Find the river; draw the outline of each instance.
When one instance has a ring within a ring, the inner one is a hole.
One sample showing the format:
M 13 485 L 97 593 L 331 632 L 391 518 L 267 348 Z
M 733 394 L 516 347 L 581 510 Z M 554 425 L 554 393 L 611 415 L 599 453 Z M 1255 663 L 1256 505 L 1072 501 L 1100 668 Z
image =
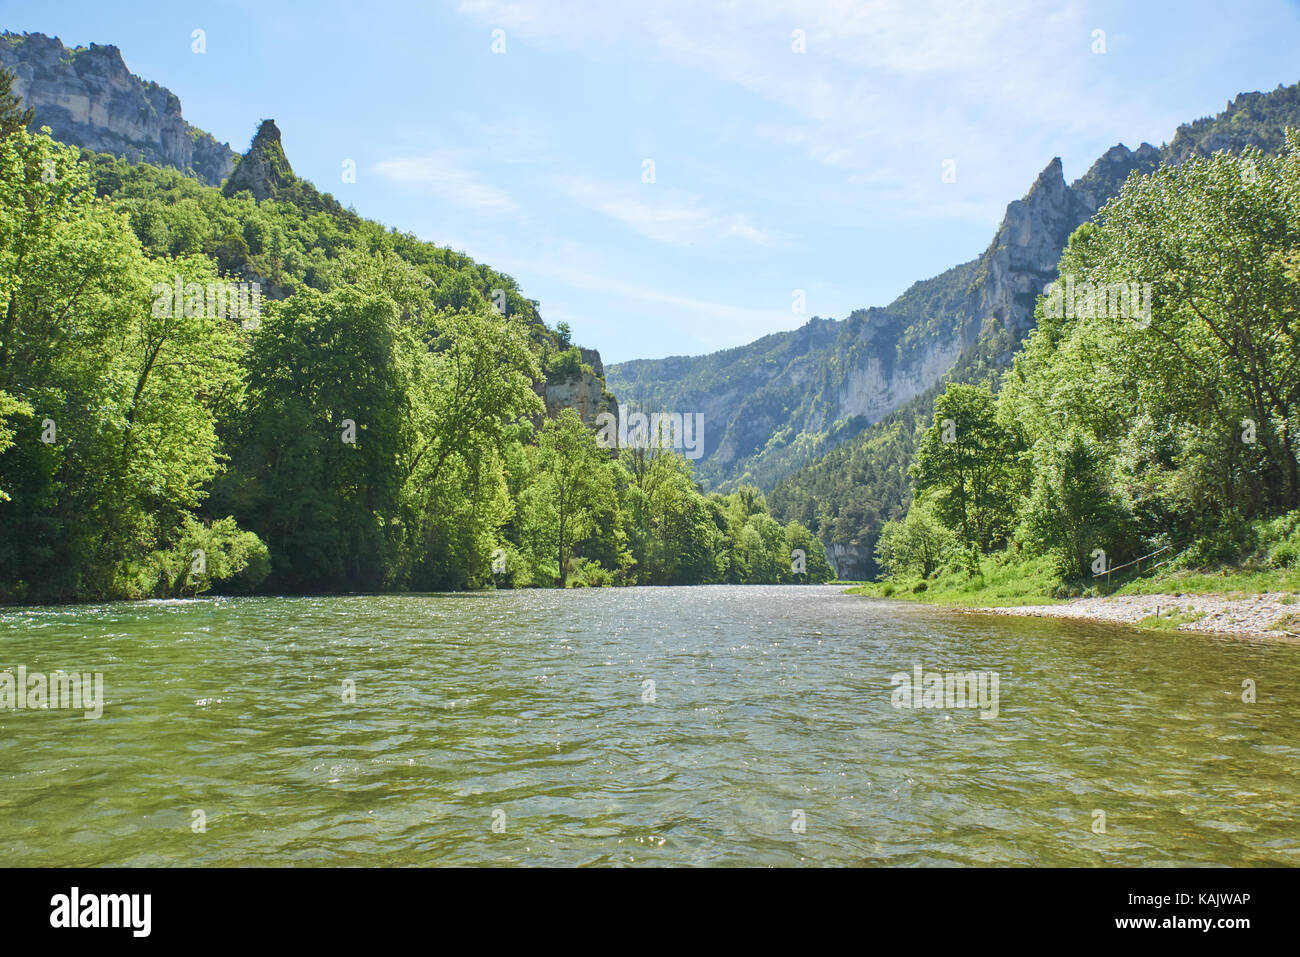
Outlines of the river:
M 1080 623 L 978 616 L 842 594 L 841 587 L 711 586 L 461 594 L 219 599 L 0 609 L 0 671 L 102 673 L 102 716 L 56 708 L 0 710 L 0 842 L 8 865 L 1038 865 L 1300 865 L 1300 644 L 1142 631 Z M 975 672 L 997 707 L 918 707 L 900 681 L 924 672 Z

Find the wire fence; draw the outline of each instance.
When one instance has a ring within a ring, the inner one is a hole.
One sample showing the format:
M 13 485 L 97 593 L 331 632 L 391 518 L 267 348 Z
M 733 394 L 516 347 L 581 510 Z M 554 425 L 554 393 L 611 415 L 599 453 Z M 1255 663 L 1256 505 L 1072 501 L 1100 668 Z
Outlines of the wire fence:
M 1136 575 L 1140 576 L 1142 572 L 1142 562 L 1172 550 L 1184 548 L 1190 542 L 1184 542 L 1176 545 L 1172 543 L 1124 564 L 1116 566 L 1112 565 L 1107 567 L 1103 572 L 1093 572 L 1094 579 L 1105 575 L 1107 588 L 1109 588 L 1111 574 L 1136 565 Z M 1176 555 L 1171 555 L 1164 560 L 1147 566 L 1148 572 L 1168 563 Z

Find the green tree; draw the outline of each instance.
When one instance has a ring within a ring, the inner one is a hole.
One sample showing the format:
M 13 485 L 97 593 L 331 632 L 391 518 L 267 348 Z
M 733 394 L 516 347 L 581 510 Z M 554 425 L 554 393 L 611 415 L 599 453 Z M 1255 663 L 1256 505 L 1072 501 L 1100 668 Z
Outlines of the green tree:
M 951 555 L 955 542 L 952 532 L 939 521 L 926 503 L 914 503 L 903 520 L 886 522 L 882 528 L 875 549 L 877 561 L 892 576 L 913 573 L 927 579 Z
M 737 577 L 743 584 L 772 584 L 789 578 L 790 560 L 783 531 L 775 519 L 763 511 L 749 517 L 736 535 L 733 548 L 733 561 Z
M 785 526 L 784 533 L 787 556 L 790 560 L 782 577 L 783 581 L 803 581 L 809 583 L 820 583 L 829 581 L 835 578 L 835 573 L 827 558 L 823 544 L 803 525 L 795 520 Z M 803 552 L 805 568 L 804 573 L 799 573 L 794 570 L 795 550 Z
M 1002 384 L 998 402 L 1000 420 L 1017 423 L 1037 449 L 1038 479 L 1029 506 L 1035 521 L 1025 526 L 1029 541 L 1052 542 L 1072 575 L 1081 573 L 1071 527 L 1110 539 L 1119 533 L 1091 527 L 1111 523 L 1110 504 L 1131 515 L 1130 532 L 1148 539 L 1179 542 L 1239 526 L 1243 521 L 1292 509 L 1296 503 L 1296 430 L 1300 423 L 1300 289 L 1295 250 L 1300 239 L 1300 139 L 1291 132 L 1284 156 L 1218 154 L 1131 178 L 1118 196 L 1071 238 L 1060 263 L 1056 297 L 1039 301 L 1038 323 Z M 1087 507 L 1101 509 L 1095 516 L 1052 517 L 1049 498 L 1064 495 L 1073 469 L 1093 474 L 1087 487 L 1112 491 Z M 1073 457 L 1062 451 L 1062 436 L 1071 436 Z
M 1106 472 L 1106 460 L 1102 450 L 1082 433 L 1073 431 L 1056 442 L 1044 441 L 1034 450 L 1035 478 L 1023 512 L 1023 535 L 1038 551 L 1054 553 L 1058 559 L 1058 571 L 1065 579 L 1082 579 L 1088 576 L 1091 552 L 1099 547 L 1113 556 L 1129 541 L 1125 513 L 1112 494 Z
M 156 289 L 210 281 L 216 277 L 207 260 L 148 261 L 124 219 L 97 201 L 89 185 L 89 171 L 73 151 L 19 129 L 0 142 L 0 286 L 4 291 L 0 328 L 0 390 L 33 412 L 0 455 L 0 466 L 11 501 L 0 508 L 0 595 L 36 600 L 135 595 L 134 565 L 178 536 L 185 516 L 202 504 L 220 463 L 216 425 L 221 409 L 238 390 L 238 323 L 209 316 L 206 309 L 161 309 Z
M 0 454 L 12 446 L 17 433 L 14 419 L 27 419 L 31 417 L 33 411 L 30 405 L 4 392 L 0 392 Z M 0 473 L 0 503 L 12 500 L 5 490 L 6 483 L 3 478 L 3 473 Z M 0 465 L 5 461 L 0 455 Z
M 557 417 L 546 421 L 540 434 L 537 470 L 536 500 L 538 505 L 540 536 L 548 541 L 557 562 L 556 576 L 559 587 L 566 587 L 574 544 L 590 534 L 595 515 L 615 497 L 609 465 L 608 453 L 597 445 L 594 434 L 582 421 L 574 410 L 565 407 Z
M 16 75 L 10 71 L 0 68 L 0 140 L 6 139 L 13 133 L 25 129 L 33 122 L 34 112 L 33 108 L 22 109 L 20 100 L 11 88 Z
M 1018 464 L 1019 438 L 999 423 L 993 395 L 986 386 L 954 384 L 936 399 L 933 423 L 922 438 L 912 471 L 918 496 L 932 495 L 936 517 L 958 534 L 965 545 L 985 552 L 1004 539 L 1013 521 L 1016 496 L 1022 479 Z
M 412 364 L 427 353 L 411 331 L 400 324 L 391 299 L 346 288 L 326 294 L 307 289 L 267 309 L 254 336 L 247 369 L 247 402 L 239 421 L 232 472 L 220 491 L 218 506 L 228 508 L 269 545 L 273 561 L 272 586 L 281 590 L 372 589 L 386 585 L 397 545 L 396 524 L 404 475 L 399 459 L 403 429 L 408 421 Z

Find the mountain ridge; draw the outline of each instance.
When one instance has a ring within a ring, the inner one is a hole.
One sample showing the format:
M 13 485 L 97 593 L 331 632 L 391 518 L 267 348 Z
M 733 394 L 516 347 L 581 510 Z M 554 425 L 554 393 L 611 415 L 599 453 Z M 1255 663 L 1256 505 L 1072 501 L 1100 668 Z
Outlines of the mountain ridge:
M 1033 322 L 1033 285 L 1012 292 L 1022 307 L 1015 312 L 1028 320 L 1025 324 L 988 322 L 974 343 L 965 349 L 952 367 L 926 390 L 856 436 L 766 488 L 774 514 L 787 521 L 797 517 L 822 538 L 841 577 L 867 578 L 875 574 L 874 542 L 881 523 L 904 513 L 912 491 L 907 471 L 920 432 L 929 425 L 934 398 L 947 383 L 993 380 L 1005 369 Z M 1146 174 L 1161 164 L 1176 164 L 1220 150 L 1237 152 L 1249 146 L 1275 153 L 1282 148 L 1286 126 L 1300 127 L 1300 88 L 1299 84 L 1264 93 L 1240 93 L 1222 113 L 1180 126 L 1173 139 L 1158 150 L 1147 143 L 1132 151 L 1120 144 L 1104 153 L 1069 189 L 1093 213 L 1115 194 L 1134 170 Z M 1037 276 L 1038 282 L 1055 278 L 1057 253 L 1049 268 Z M 997 236 L 985 256 L 995 252 L 999 244 Z M 1068 239 L 1070 231 L 1057 233 Z
M 635 403 L 685 411 L 701 411 L 713 427 L 706 430 L 705 454 L 698 466 L 702 481 L 724 490 L 749 481 L 766 490 L 788 474 L 851 437 L 932 386 L 986 330 L 989 321 L 1005 328 L 1008 342 L 1017 342 L 1031 328 L 1035 298 L 1055 277 L 1055 265 L 1070 233 L 1094 214 L 1134 169 L 1152 169 L 1160 152 L 1145 142 L 1135 151 L 1120 143 L 1106 152 L 1073 184 L 1066 185 L 1059 156 L 1050 160 L 1022 198 L 1010 202 L 994 238 L 980 256 L 913 284 L 887 306 L 856 310 L 843 320 L 814 317 L 798 329 L 766 335 L 753 343 L 698 357 L 685 356 L 620 363 L 609 367 L 609 388 Z M 694 383 L 705 379 L 729 384 L 720 396 Z M 821 362 L 805 347 L 813 329 L 822 351 Z M 816 380 L 813 395 L 790 386 Z M 686 380 L 686 388 L 673 388 L 666 383 Z
M 280 130 L 274 119 L 262 119 L 247 150 L 241 155 L 183 119 L 179 99 L 167 89 L 129 72 L 117 45 L 97 44 L 69 49 L 57 38 L 38 33 L 0 32 L 0 66 L 15 74 L 13 90 L 24 106 L 34 109 L 33 129 L 50 126 L 52 138 L 97 153 L 108 154 L 131 162 L 173 168 L 207 186 L 219 187 L 227 198 L 247 191 L 255 203 L 281 199 L 308 213 L 318 212 L 353 222 L 358 215 L 296 174 L 284 150 Z M 572 407 L 589 426 L 599 414 L 617 408 L 606 387 L 602 362 L 596 349 L 578 349 L 569 363 L 556 363 L 535 386 L 551 418 Z M 257 282 L 269 300 L 284 300 L 294 293 L 295 285 L 261 263 L 236 255 L 238 261 L 225 264 L 239 278 Z
M 819 355 L 799 353 L 800 374 L 819 383 L 814 394 L 792 391 L 782 353 L 807 325 L 705 356 L 624 362 L 610 366 L 608 380 L 613 392 L 673 411 L 705 411 L 707 443 L 696 469 L 703 483 L 723 491 L 750 482 L 769 494 L 774 513 L 784 520 L 798 519 L 822 537 L 843 576 L 865 577 L 873 570 L 874 533 L 883 521 L 903 511 L 910 493 L 906 473 L 909 443 L 907 423 L 928 417 L 928 407 L 943 382 L 984 380 L 1004 370 L 1032 325 L 1037 296 L 1057 275 L 1056 266 L 1070 234 L 1117 194 L 1131 173 L 1147 174 L 1161 164 L 1252 146 L 1272 153 L 1281 148 L 1286 125 L 1300 126 L 1299 84 L 1264 93 L 1240 93 L 1221 113 L 1183 124 L 1160 149 L 1145 142 L 1133 150 L 1120 142 L 1106 151 L 1076 181 L 1066 184 L 1059 156 L 1045 166 L 1023 197 L 1010 203 L 993 238 L 980 256 L 913 284 L 887 306 L 856 310 L 843 320 L 815 318 L 829 344 Z M 835 469 L 851 467 L 852 475 L 879 488 L 888 502 L 868 504 Z M 715 395 L 698 385 L 711 377 L 728 384 L 727 395 Z M 785 409 L 792 417 L 777 429 L 764 407 Z M 888 460 L 864 462 L 864 443 Z M 835 454 L 847 442 L 855 446 L 845 457 Z M 793 493 L 806 476 L 808 487 Z

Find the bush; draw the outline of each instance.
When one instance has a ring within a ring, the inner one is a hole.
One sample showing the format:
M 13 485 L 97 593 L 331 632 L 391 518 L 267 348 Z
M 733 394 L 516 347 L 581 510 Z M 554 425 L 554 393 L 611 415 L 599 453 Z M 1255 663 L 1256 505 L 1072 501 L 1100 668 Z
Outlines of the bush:
M 1279 568 L 1294 567 L 1300 563 L 1300 509 L 1261 524 L 1258 537 L 1260 547 L 1266 550 L 1268 565 Z
M 1196 540 L 1170 565 L 1177 569 L 1204 569 L 1229 564 L 1235 564 L 1259 547 L 1255 527 L 1245 522 L 1223 528 Z
M 589 559 L 579 557 L 570 561 L 568 582 L 571 587 L 603 587 L 612 586 L 615 581 L 615 572 L 604 567 L 598 563 Z
M 240 529 L 232 516 L 206 524 L 186 513 L 172 547 L 153 552 L 146 561 L 131 569 L 132 584 L 126 590 L 134 596 L 175 597 L 195 596 L 211 590 L 220 582 L 219 594 L 244 594 L 254 591 L 270 573 L 271 565 L 267 546 L 252 532 Z
M 954 534 L 935 517 L 932 510 L 923 503 L 914 503 L 902 521 L 888 521 L 882 526 L 875 549 L 876 560 L 891 576 L 916 572 L 923 578 L 929 577 L 940 567 L 955 547 Z
M 573 346 L 565 350 L 547 354 L 546 373 L 549 382 L 556 382 L 565 381 L 579 377 L 583 370 L 583 365 L 580 352 L 577 346 Z
M 490 580 L 497 589 L 514 589 L 537 586 L 538 582 L 534 573 L 533 564 L 527 556 L 519 550 L 517 546 L 508 541 L 499 543 L 500 553 L 494 553 L 492 559 L 501 558 L 501 565 L 489 565 L 489 569 L 504 567 L 502 571 L 490 570 Z

